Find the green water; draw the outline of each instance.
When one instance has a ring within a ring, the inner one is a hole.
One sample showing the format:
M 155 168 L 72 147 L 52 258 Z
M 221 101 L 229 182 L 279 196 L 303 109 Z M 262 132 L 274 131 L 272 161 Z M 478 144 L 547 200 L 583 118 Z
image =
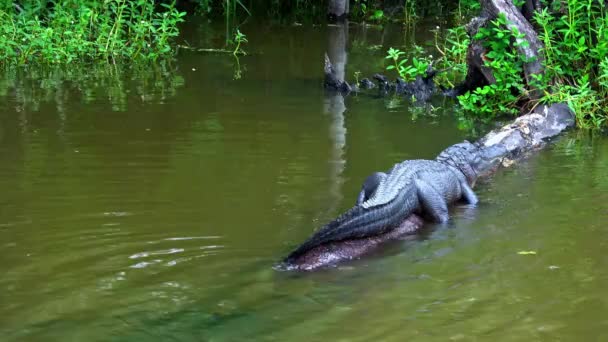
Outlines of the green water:
M 416 239 L 393 244 L 365 258 L 334 268 L 305 275 L 274 271 L 271 266 L 315 229 L 353 204 L 362 180 L 372 171 L 383 170 L 406 158 L 431 158 L 447 146 L 470 136 L 450 114 L 450 103 L 435 102 L 437 116 L 419 118 L 406 102 L 362 96 L 345 98 L 345 112 L 339 112 L 340 98 L 326 97 L 320 86 L 320 68 L 327 35 L 322 27 L 262 27 L 247 29 L 252 56 L 241 58 L 241 78 L 235 81 L 235 61 L 225 56 L 182 53 L 174 64 L 137 72 L 111 71 L 103 81 L 75 73 L 67 82 L 62 75 L 17 71 L 4 78 L 0 116 L 0 331 L 2 341 L 238 341 L 247 340 L 310 341 L 583 340 L 608 341 L 608 229 L 608 138 L 571 133 L 561 137 L 548 149 L 476 186 L 481 203 L 475 208 L 453 208 L 449 227 L 428 226 Z M 403 40 L 400 30 L 390 31 L 351 29 L 348 70 L 377 71 L 384 52 L 366 48 L 377 44 L 394 45 Z M 191 43 L 202 44 L 216 40 L 193 29 L 187 32 Z M 535 251 L 535 255 L 520 255 L 519 251 Z

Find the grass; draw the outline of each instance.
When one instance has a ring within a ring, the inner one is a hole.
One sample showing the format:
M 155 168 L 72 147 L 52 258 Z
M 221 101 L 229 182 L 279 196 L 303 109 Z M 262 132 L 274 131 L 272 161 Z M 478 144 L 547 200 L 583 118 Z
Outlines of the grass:
M 120 61 L 154 60 L 175 53 L 170 42 L 179 35 L 178 25 L 186 14 L 177 10 L 174 1 L 156 6 L 153 2 L 145 0 L 122 0 L 88 1 L 64 0 L 47 2 L 37 1 L 28 2 L 22 7 L 14 8 L 11 3 L 0 5 L 0 35 L 6 39 L 0 39 L 0 65 L 49 64 L 67 64 L 76 61 L 82 62 L 101 61 L 116 63 Z

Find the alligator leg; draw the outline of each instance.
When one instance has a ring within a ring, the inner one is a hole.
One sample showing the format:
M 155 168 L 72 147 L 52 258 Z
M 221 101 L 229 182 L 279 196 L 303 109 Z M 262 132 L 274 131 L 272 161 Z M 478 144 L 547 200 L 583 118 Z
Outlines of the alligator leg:
M 359 194 L 357 200 L 356 205 L 360 205 L 371 197 L 383 179 L 387 177 L 387 174 L 382 172 L 375 172 L 366 178 L 363 184 L 362 189 Z
M 444 198 L 428 183 L 416 178 L 415 183 L 417 189 L 417 193 L 422 209 L 422 213 L 431 217 L 434 221 L 442 223 L 447 222 L 449 217 L 448 212 L 447 204 Z
M 477 204 L 478 200 L 477 196 L 475 194 L 472 189 L 467 183 L 466 181 L 461 181 L 460 184 L 463 199 L 468 203 L 473 205 Z

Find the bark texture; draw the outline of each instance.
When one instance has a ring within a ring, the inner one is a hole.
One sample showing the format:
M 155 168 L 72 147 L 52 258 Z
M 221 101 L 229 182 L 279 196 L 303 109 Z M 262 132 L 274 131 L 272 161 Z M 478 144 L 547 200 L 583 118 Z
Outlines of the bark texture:
M 330 175 L 331 185 L 329 189 L 329 193 L 334 199 L 333 203 L 337 203 L 341 200 L 342 192 L 340 191 L 343 181 L 342 174 L 345 166 L 344 153 L 344 149 L 346 145 L 346 133 L 344 113 L 346 109 L 344 97 L 341 93 L 347 93 L 351 90 L 349 84 L 344 80 L 348 58 L 347 48 L 348 32 L 348 22 L 345 21 L 329 27 L 328 32 L 327 52 L 325 56 L 326 85 L 339 91 L 326 94 L 324 102 L 324 112 L 331 116 L 330 137 L 332 143 L 332 147 L 330 163 Z
M 528 21 L 529 22 L 531 22 L 535 12 L 541 10 L 541 1 L 539 0 L 526 0 L 523 6 L 522 7 L 521 11 L 524 16 Z
M 524 77 L 528 87 L 530 99 L 537 99 L 543 94 L 534 86 L 533 75 L 543 74 L 542 62 L 543 58 L 541 53 L 542 45 L 534 28 L 526 17 L 532 18 L 533 11 L 540 7 L 538 0 L 527 0 L 521 11 L 516 7 L 511 0 L 481 0 L 482 15 L 473 19 L 467 26 L 467 32 L 472 39 L 480 28 L 485 26 L 488 22 L 497 18 L 499 14 L 504 14 L 509 23 L 509 29 L 516 29 L 523 34 L 523 38 L 518 38 L 517 53 L 528 61 L 524 65 Z M 473 39 L 467 54 L 468 71 L 464 82 L 457 87 L 456 95 L 496 82 L 491 70 L 484 65 L 485 49 L 480 42 Z M 528 44 L 521 44 L 523 40 Z
M 330 0 L 328 3 L 328 17 L 331 19 L 343 19 L 347 17 L 349 12 L 349 0 Z
M 324 66 L 325 81 L 324 82 L 326 89 L 337 90 L 341 92 L 348 92 L 352 89 L 345 79 L 346 68 L 348 57 L 347 53 L 348 29 L 348 22 L 346 21 L 328 27 L 328 40 L 327 51 L 325 55 Z

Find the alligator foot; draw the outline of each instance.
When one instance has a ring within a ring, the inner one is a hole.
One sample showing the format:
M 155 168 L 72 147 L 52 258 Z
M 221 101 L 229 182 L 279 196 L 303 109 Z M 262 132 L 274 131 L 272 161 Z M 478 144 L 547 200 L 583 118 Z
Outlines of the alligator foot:
M 389 241 L 399 240 L 415 233 L 422 227 L 424 222 L 419 216 L 413 214 L 408 217 L 396 228 L 384 234 L 361 239 L 348 240 L 330 243 L 316 247 L 299 256 L 296 259 L 278 266 L 279 269 L 286 270 L 293 270 L 308 271 L 323 267 L 331 266 L 343 261 L 357 258 L 370 252 L 379 245 Z

